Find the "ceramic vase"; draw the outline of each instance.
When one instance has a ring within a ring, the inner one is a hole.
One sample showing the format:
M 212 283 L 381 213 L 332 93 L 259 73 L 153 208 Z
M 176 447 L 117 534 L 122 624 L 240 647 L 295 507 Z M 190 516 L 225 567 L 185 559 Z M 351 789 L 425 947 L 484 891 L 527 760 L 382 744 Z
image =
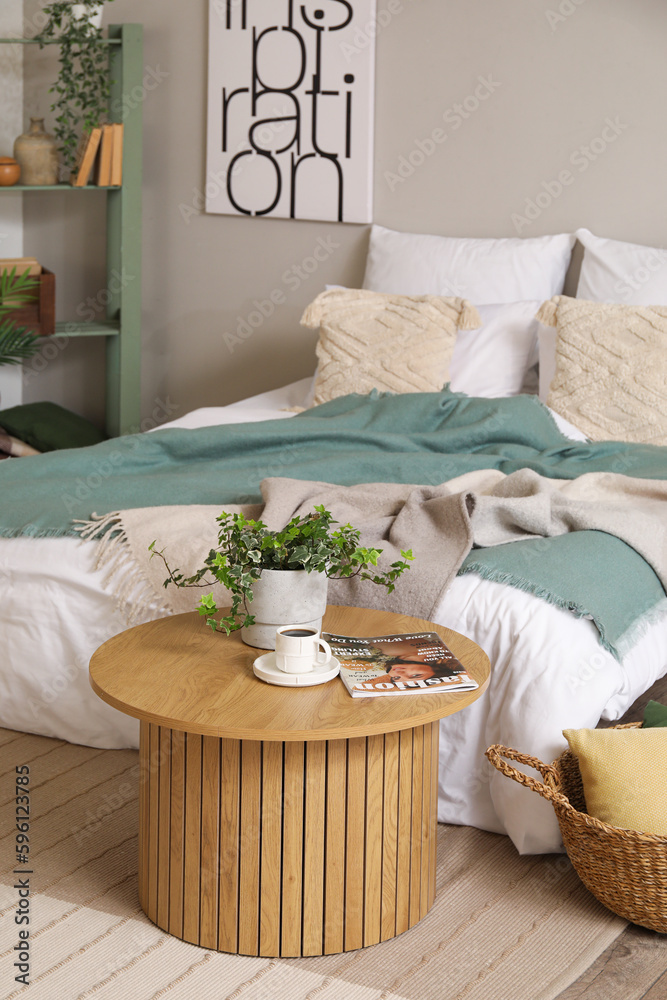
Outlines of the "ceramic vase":
M 44 186 L 57 184 L 59 180 L 59 158 L 57 142 L 53 137 L 44 131 L 44 118 L 31 118 L 31 123 L 28 132 L 18 137 L 14 145 L 14 157 L 20 166 L 22 184 L 32 186 Z
M 241 630 L 241 637 L 246 644 L 258 648 L 270 650 L 275 649 L 276 628 L 290 624 L 321 630 L 322 617 L 326 610 L 328 579 L 324 573 L 313 572 L 309 573 L 304 570 L 274 570 L 264 569 L 260 578 L 252 585 L 253 601 L 248 603 L 249 612 L 255 617 L 255 624 Z
M 5 187 L 13 186 L 19 181 L 21 174 L 21 170 L 20 166 L 16 160 L 9 157 L 0 157 L 0 186 Z

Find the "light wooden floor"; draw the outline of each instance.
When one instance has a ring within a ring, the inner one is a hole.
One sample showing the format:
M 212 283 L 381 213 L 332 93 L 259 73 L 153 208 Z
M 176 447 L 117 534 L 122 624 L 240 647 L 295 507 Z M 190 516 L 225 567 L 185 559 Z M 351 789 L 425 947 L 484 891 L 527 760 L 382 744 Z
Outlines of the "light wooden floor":
M 557 1000 L 667 1000 L 667 935 L 662 935 L 630 924 L 625 932 L 596 961 L 581 977 L 561 994 Z M 641 721 L 646 703 L 652 699 L 667 704 L 667 676 L 657 682 L 641 699 L 634 703 L 620 722 Z M 600 723 L 601 727 L 619 723 Z

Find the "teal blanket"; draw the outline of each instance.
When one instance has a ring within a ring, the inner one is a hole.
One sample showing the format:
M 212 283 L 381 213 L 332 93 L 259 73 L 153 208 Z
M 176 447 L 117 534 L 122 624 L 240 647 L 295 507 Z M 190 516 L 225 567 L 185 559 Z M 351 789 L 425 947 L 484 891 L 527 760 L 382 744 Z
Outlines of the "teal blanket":
M 112 440 L 90 447 L 0 463 L 0 537 L 75 535 L 74 521 L 123 509 L 176 504 L 216 504 L 260 502 L 260 481 L 277 476 L 350 485 L 367 482 L 390 482 L 435 485 L 473 470 L 496 469 L 508 474 L 527 467 L 549 478 L 572 479 L 585 472 L 614 472 L 646 479 L 667 479 L 667 450 L 660 447 L 609 442 L 578 444 L 562 436 L 547 409 L 532 396 L 487 400 L 455 394 L 446 389 L 436 394 L 345 396 L 290 419 L 189 430 L 173 429 Z M 462 569 L 519 586 L 595 619 L 607 647 L 618 653 L 618 643 L 652 613 L 666 595 L 654 572 L 632 549 L 603 532 L 581 532 L 569 537 L 516 543 L 472 552 Z M 518 547 L 541 545 L 540 558 L 525 560 Z M 633 587 L 625 585 L 630 573 Z
M 651 567 L 638 553 L 619 538 L 601 531 L 585 530 L 554 537 L 521 541 L 485 549 L 473 549 L 465 560 L 459 574 L 476 573 L 485 579 L 507 584 L 532 594 L 579 617 L 589 617 L 598 629 L 601 645 L 619 659 L 628 652 L 652 622 L 662 618 L 667 611 L 667 603 L 661 582 Z
M 0 537 L 75 535 L 71 521 L 122 509 L 175 504 L 212 504 L 261 502 L 259 486 L 263 478 L 279 476 L 349 485 L 367 482 L 390 482 L 435 485 L 472 470 L 497 469 L 507 474 L 526 467 L 550 478 L 572 479 L 584 472 L 610 471 L 643 478 L 667 478 L 667 450 L 658 447 L 617 443 L 576 444 L 559 432 L 548 410 L 534 397 L 523 396 L 504 399 L 478 399 L 446 391 L 436 394 L 345 396 L 290 419 L 187 430 L 172 429 L 114 439 L 89 447 L 0 463 Z

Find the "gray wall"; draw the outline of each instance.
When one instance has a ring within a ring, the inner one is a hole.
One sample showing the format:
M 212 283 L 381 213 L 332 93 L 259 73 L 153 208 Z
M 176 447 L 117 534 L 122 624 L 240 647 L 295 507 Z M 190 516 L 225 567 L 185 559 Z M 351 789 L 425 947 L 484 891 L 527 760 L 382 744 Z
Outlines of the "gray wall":
M 376 174 L 375 221 L 399 229 L 457 235 L 528 236 L 587 227 L 602 235 L 660 246 L 667 241 L 665 94 L 667 90 L 667 4 L 658 0 L 401 0 L 400 8 L 379 31 L 377 42 Z M 141 21 L 145 24 L 146 67 L 169 75 L 145 100 L 144 267 L 144 411 L 151 412 L 154 399 L 169 396 L 181 413 L 201 405 L 220 405 L 312 373 L 315 364 L 313 334 L 298 327 L 302 309 L 328 283 L 361 283 L 368 227 L 186 214 L 205 182 L 207 0 L 116 0 L 106 8 L 106 21 Z M 25 252 L 38 255 L 59 272 L 61 317 L 71 316 L 78 303 L 103 288 L 103 215 L 100 195 L 44 201 L 34 194 L 24 198 Z M 26 399 L 48 397 L 101 420 L 102 345 L 74 343 L 26 386 Z M 248 340 L 230 352 L 221 337 L 278 288 L 287 299 Z M 26 68 L 26 112 L 46 104 L 45 88 L 55 71 L 50 53 L 30 53 Z M 326 261 L 304 281 L 286 283 L 284 274 L 310 255 L 320 237 L 338 244 Z M 412 174 L 404 162 L 439 127 L 448 135 Z M 555 182 L 565 169 L 571 179 L 560 193 Z M 537 209 L 526 208 L 542 192 Z

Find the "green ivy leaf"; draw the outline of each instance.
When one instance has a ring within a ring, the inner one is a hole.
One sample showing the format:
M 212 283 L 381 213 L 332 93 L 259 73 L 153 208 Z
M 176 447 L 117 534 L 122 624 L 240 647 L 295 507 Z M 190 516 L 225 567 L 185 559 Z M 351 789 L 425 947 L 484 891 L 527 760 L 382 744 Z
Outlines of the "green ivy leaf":
M 303 568 L 308 572 L 324 572 L 330 578 L 348 578 L 355 576 L 386 588 L 390 594 L 395 588 L 396 581 L 408 568 L 413 557 L 411 549 L 401 553 L 402 559 L 394 562 L 387 572 L 374 571 L 383 550 L 359 545 L 360 531 L 349 524 L 333 529 L 332 525 L 337 523 L 324 506 L 317 506 L 315 511 L 302 517 L 296 516 L 281 531 L 270 532 L 262 522 L 224 511 L 215 519 L 219 525 L 218 548 L 210 550 L 202 566 L 187 578 L 178 570 L 172 570 L 162 551 L 157 551 L 155 540 L 149 547 L 150 555 L 162 558 L 170 574 L 164 586 L 172 584 L 181 587 L 210 586 L 211 581 L 206 579 L 208 572 L 230 592 L 232 603 L 229 613 L 216 620 L 218 609 L 212 593 L 200 598 L 199 612 L 206 616 L 208 625 L 227 634 L 254 622 L 254 617 L 248 613 L 248 605 L 253 599 L 253 583 L 261 577 L 262 569 Z

